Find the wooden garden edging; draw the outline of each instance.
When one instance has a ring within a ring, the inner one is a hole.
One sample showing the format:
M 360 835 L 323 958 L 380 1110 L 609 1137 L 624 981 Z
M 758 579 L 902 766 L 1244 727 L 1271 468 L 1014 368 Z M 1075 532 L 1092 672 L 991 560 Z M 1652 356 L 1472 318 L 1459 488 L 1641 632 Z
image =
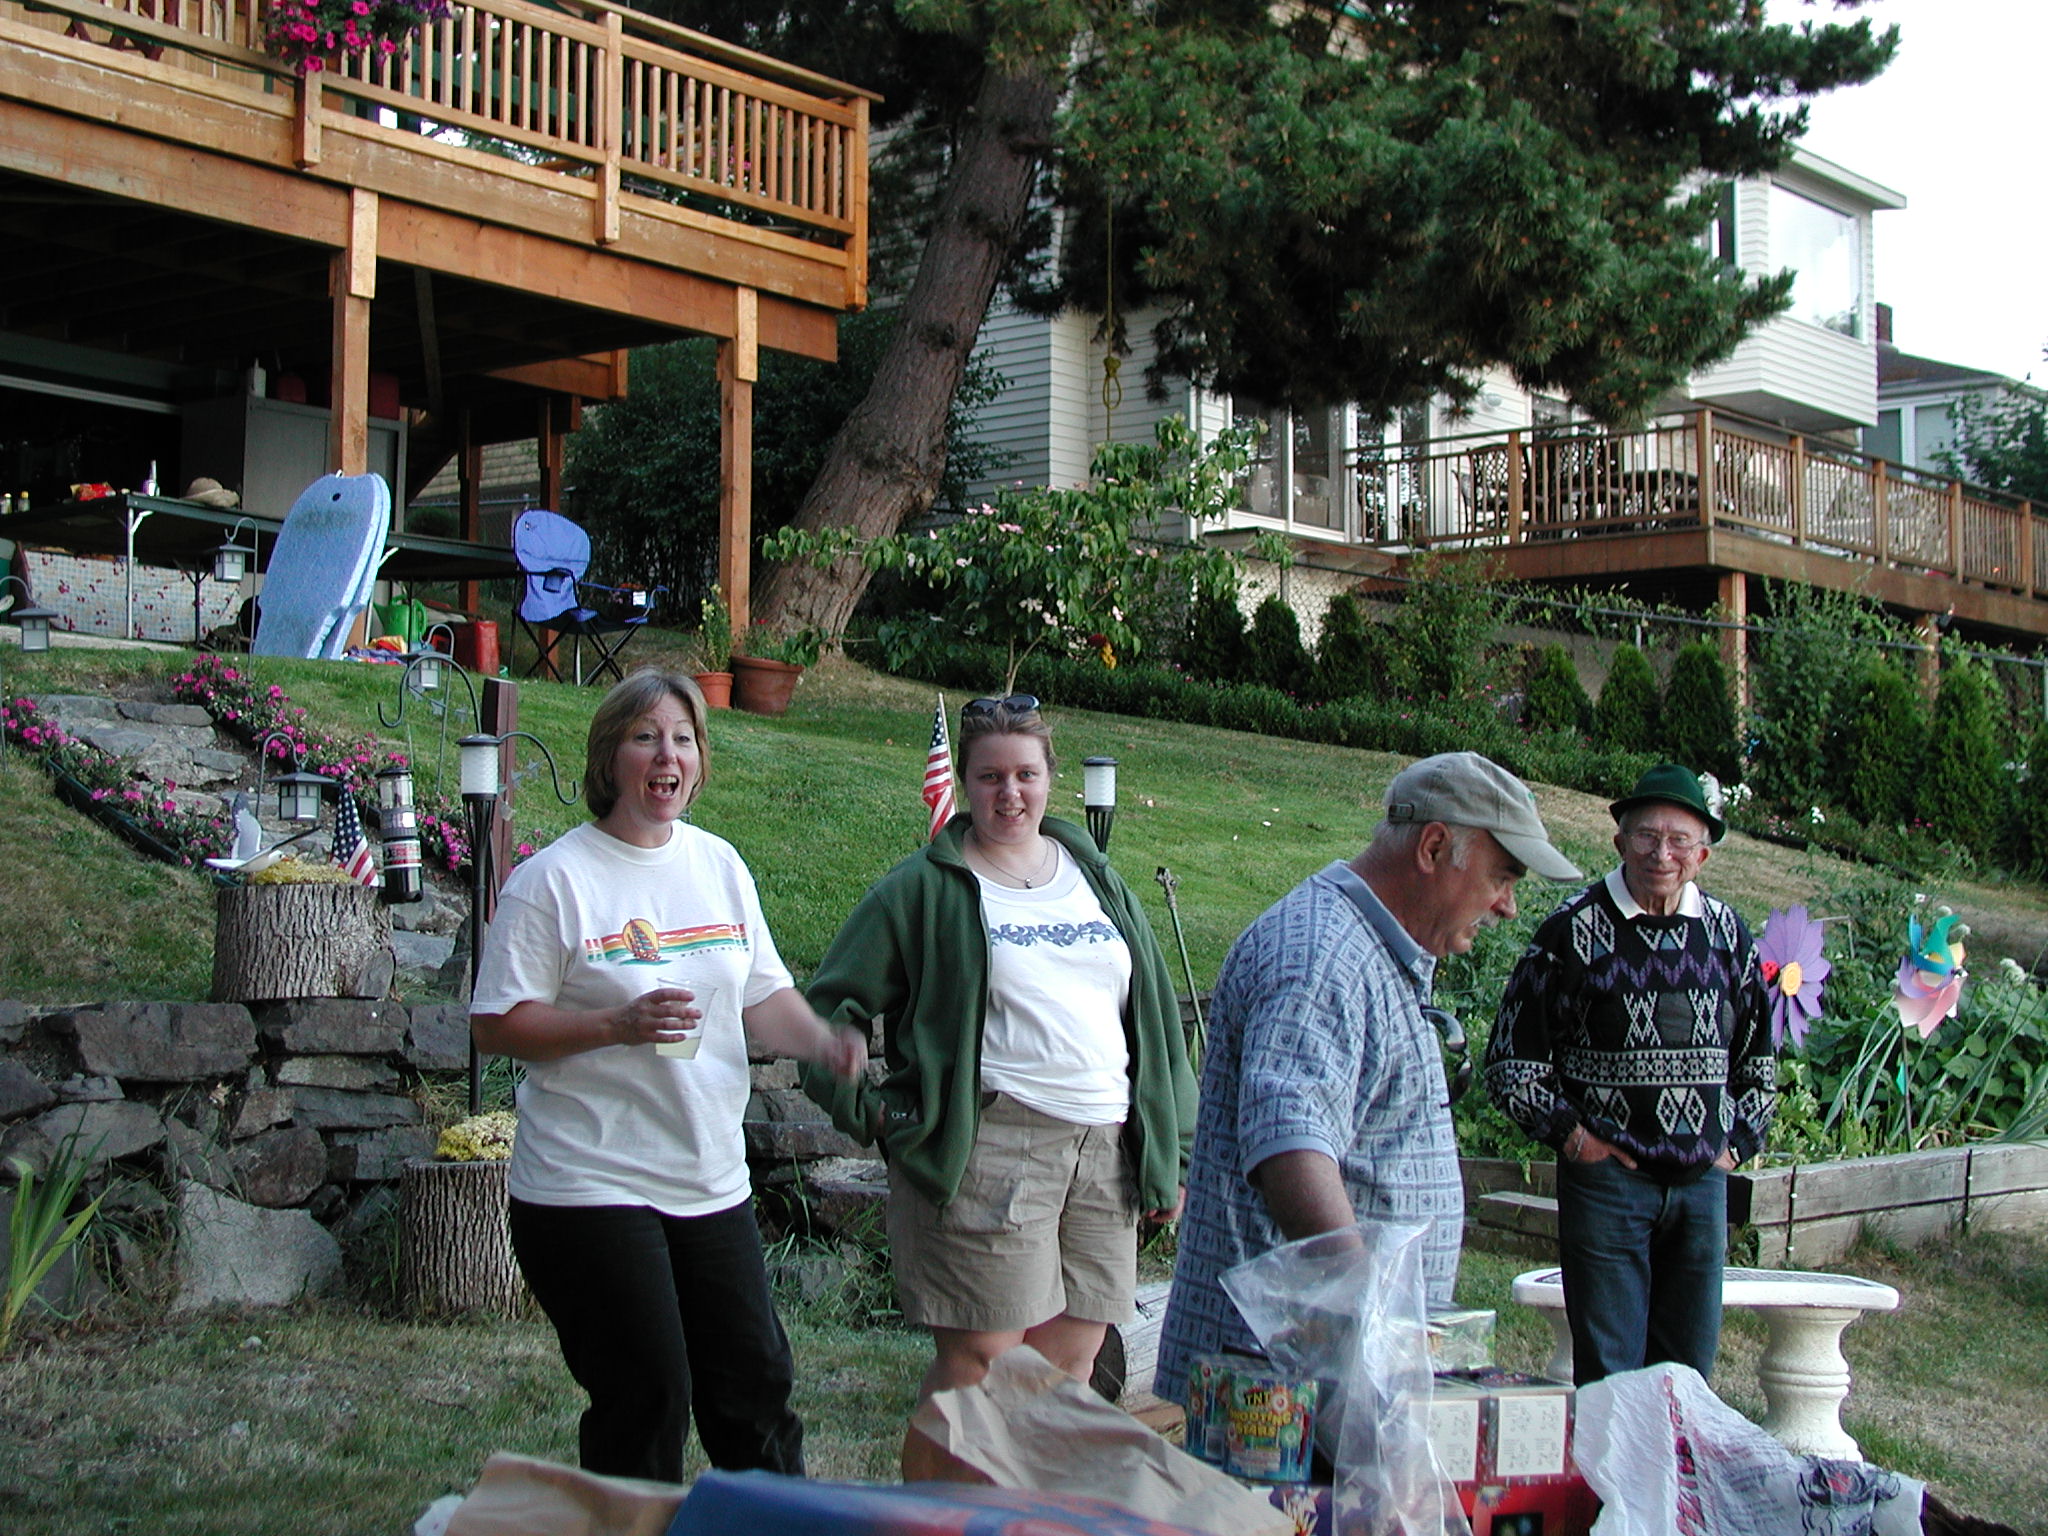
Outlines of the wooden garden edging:
M 2048 1140 L 2014 1143 L 1986 1143 L 1914 1153 L 1763 1168 L 1730 1176 L 1729 1221 L 1754 1226 L 1758 1239 L 1757 1266 L 1793 1268 L 1836 1262 L 1847 1253 L 1865 1226 L 1905 1245 L 1923 1244 L 1959 1227 L 1983 1231 L 2048 1231 Z M 1477 1248 L 1555 1262 L 1554 1163 L 1521 1164 L 1510 1159 L 1464 1159 L 1468 1242 Z

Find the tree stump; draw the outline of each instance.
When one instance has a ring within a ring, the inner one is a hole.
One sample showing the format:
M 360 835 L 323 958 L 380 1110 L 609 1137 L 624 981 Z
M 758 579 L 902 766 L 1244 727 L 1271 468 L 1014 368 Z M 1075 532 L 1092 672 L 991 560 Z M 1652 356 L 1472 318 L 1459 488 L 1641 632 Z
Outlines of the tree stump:
M 296 884 L 223 886 L 217 893 L 212 999 L 217 1002 L 256 1002 L 325 997 L 383 998 L 395 973 L 388 912 L 374 890 L 358 884 Z
M 480 1310 L 510 1315 L 525 1311 L 532 1302 L 513 1255 L 508 1231 L 507 1161 L 447 1162 L 421 1158 L 404 1162 L 400 1184 L 400 1288 L 402 1300 L 418 1315 L 436 1315 Z

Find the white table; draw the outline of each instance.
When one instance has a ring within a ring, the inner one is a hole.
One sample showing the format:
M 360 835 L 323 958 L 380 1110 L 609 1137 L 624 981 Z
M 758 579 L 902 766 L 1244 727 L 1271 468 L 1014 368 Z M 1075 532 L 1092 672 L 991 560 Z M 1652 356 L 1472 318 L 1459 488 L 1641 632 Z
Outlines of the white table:
M 1793 1452 L 1860 1461 L 1860 1447 L 1840 1426 L 1839 1409 L 1851 1386 L 1851 1374 L 1839 1344 L 1844 1329 L 1865 1311 L 1894 1311 L 1900 1302 L 1896 1289 L 1881 1283 L 1834 1274 L 1727 1267 L 1724 1272 L 1723 1305 L 1760 1312 L 1770 1330 L 1757 1371 L 1768 1408 L 1762 1426 Z M 1545 1373 L 1561 1381 L 1573 1380 L 1572 1340 L 1564 1304 L 1561 1271 L 1554 1268 L 1525 1272 L 1512 1282 L 1512 1298 L 1543 1313 L 1553 1332 L 1555 1349 Z

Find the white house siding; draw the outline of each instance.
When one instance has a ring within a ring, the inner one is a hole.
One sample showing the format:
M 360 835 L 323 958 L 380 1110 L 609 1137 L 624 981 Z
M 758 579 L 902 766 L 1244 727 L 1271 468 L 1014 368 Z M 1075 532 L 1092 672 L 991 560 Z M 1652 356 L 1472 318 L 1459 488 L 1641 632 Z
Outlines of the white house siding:
M 1088 322 L 1068 314 L 1051 320 L 1025 314 L 1006 304 L 992 310 L 977 339 L 977 349 L 1007 382 L 999 397 L 979 413 L 977 437 L 1015 457 L 999 477 L 972 483 L 967 489 L 971 500 L 989 498 L 1006 485 L 1071 485 L 1085 480 L 1093 450 L 1089 429 Z

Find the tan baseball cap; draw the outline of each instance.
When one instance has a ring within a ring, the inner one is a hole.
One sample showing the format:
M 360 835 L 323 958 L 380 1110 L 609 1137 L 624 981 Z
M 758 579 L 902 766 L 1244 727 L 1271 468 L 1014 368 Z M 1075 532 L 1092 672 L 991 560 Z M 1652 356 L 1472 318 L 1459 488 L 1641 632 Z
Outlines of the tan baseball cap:
M 1554 881 L 1578 881 L 1584 874 L 1551 845 L 1528 788 L 1515 776 L 1482 755 L 1458 751 L 1418 760 L 1396 776 L 1386 793 L 1386 818 L 1392 824 L 1423 824 L 1433 822 L 1477 828 L 1490 833 L 1508 853 L 1535 874 Z

